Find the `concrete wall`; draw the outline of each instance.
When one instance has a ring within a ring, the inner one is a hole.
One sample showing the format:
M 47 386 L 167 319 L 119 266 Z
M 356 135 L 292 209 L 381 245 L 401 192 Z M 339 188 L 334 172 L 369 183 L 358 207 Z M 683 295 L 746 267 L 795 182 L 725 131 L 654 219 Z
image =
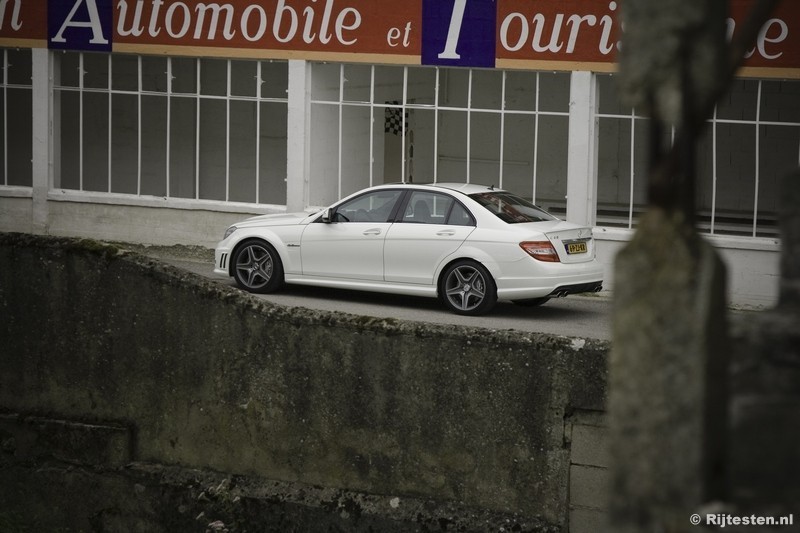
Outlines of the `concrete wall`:
M 528 531 L 565 531 L 569 520 L 570 432 L 573 412 L 597 412 L 604 409 L 607 343 L 509 331 L 435 326 L 283 308 L 121 250 L 91 242 L 3 233 L 0 237 L 0 347 L 0 405 L 3 475 L 0 484 L 0 501 L 13 508 L 34 513 L 40 523 L 88 529 L 92 520 L 124 514 L 161 523 L 170 515 L 170 531 L 192 530 L 202 476 L 244 476 L 261 484 L 250 493 L 251 510 L 282 504 L 282 520 L 304 506 L 304 497 L 278 498 L 275 487 L 287 483 L 339 491 L 327 515 L 356 527 L 369 501 L 375 520 L 384 519 L 413 501 L 421 511 L 406 518 L 419 529 L 421 517 L 456 515 L 467 530 L 480 530 L 488 513 Z M 66 449 L 65 458 L 84 466 L 59 472 L 42 466 L 58 457 L 35 451 L 37 441 L 47 449 Z M 79 452 L 88 433 L 109 444 L 96 453 Z M 193 484 L 180 482 L 166 470 L 175 467 L 185 476 L 187 469 L 201 469 Z M 164 495 L 176 485 L 197 497 L 180 504 Z M 345 490 L 361 503 L 345 513 L 340 506 Z M 163 501 L 176 502 L 171 516 Z

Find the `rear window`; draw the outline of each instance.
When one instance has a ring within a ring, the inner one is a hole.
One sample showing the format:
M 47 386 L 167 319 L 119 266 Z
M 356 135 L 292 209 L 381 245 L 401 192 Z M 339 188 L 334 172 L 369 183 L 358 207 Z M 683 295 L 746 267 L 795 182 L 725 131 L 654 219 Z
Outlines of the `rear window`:
M 498 217 L 508 224 L 557 220 L 556 218 L 545 211 L 524 199 L 508 192 L 499 192 L 488 192 L 472 194 L 469 196 Z

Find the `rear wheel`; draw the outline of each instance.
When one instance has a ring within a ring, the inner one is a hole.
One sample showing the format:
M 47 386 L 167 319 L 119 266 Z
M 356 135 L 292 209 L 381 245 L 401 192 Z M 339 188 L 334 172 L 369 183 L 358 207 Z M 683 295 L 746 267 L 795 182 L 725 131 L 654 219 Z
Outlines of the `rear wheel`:
M 234 259 L 233 277 L 239 287 L 249 292 L 258 293 L 267 293 L 275 291 L 283 284 L 283 270 L 280 258 L 276 250 L 266 242 L 254 240 L 244 242 L 235 252 Z
M 497 295 L 496 284 L 487 269 L 477 262 L 469 260 L 463 260 L 455 263 L 446 268 L 440 279 L 439 294 L 446 307 L 457 314 L 468 315 L 481 315 L 491 310 L 497 302 Z

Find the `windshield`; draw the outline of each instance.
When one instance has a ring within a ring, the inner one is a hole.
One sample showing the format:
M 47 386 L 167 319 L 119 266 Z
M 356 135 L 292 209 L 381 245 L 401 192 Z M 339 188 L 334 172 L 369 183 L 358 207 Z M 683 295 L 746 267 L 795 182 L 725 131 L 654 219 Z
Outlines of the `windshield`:
M 490 211 L 503 221 L 510 224 L 519 223 L 549 221 L 558 219 L 545 211 L 522 198 L 510 193 L 501 191 L 493 192 L 489 192 L 479 193 L 468 195 L 474 200 Z

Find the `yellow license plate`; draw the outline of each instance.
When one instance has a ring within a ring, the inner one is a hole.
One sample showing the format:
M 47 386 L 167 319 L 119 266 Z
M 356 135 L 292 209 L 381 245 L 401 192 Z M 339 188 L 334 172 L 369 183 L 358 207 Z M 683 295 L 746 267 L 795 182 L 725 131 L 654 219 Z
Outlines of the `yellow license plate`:
M 587 253 L 587 244 L 584 242 L 580 242 L 578 243 L 569 243 L 567 246 L 567 250 L 568 254 L 576 254 Z

